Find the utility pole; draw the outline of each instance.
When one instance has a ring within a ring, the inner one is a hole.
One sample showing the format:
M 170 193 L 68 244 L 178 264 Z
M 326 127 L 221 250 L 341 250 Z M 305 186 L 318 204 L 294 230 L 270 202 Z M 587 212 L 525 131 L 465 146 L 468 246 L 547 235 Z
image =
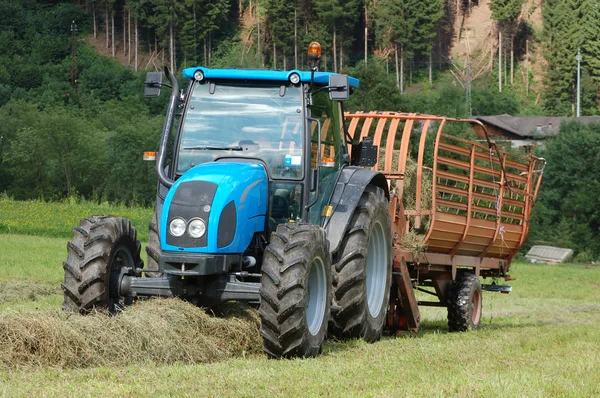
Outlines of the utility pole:
M 576 117 L 580 118 L 580 94 L 581 78 L 581 74 L 580 65 L 582 57 L 581 56 L 580 49 L 578 49 L 577 58 L 577 98 L 576 113 Z
M 71 77 L 71 85 L 73 89 L 76 89 L 76 40 L 77 26 L 73 20 L 70 29 L 72 36 L 72 54 Z

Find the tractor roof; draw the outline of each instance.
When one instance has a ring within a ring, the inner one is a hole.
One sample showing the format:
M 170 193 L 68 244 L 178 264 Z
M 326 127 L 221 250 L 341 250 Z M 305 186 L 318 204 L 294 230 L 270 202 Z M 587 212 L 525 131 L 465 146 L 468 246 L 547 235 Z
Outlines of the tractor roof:
M 199 66 L 197 67 L 187 68 L 182 71 L 185 78 L 194 78 L 194 73 L 199 70 L 203 71 L 204 78 L 209 79 L 241 80 L 266 81 L 273 81 L 288 82 L 291 74 L 296 73 L 300 76 L 300 81 L 304 83 L 311 83 L 311 72 L 295 70 L 287 71 L 266 70 L 252 69 L 211 69 Z M 329 76 L 337 74 L 330 72 L 314 72 L 314 83 L 326 86 L 329 82 Z M 359 79 L 352 77 L 348 78 L 350 86 L 355 88 L 359 86 Z

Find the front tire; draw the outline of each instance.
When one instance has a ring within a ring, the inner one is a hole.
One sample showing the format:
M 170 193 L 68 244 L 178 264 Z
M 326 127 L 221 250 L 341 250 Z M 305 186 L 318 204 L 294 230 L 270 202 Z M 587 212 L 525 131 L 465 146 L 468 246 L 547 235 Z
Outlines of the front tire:
M 159 277 L 161 274 L 157 271 L 159 271 L 159 259 L 161 251 L 160 245 L 160 241 L 158 231 L 158 225 L 156 212 L 154 212 L 153 218 L 151 223 L 149 223 L 148 239 L 148 243 L 146 247 L 147 259 L 147 270 L 155 270 L 158 272 L 151 272 L 145 271 L 144 274 L 147 277 Z
M 458 275 L 457 280 L 453 282 L 449 293 L 448 304 L 448 321 L 449 331 L 454 332 L 460 332 L 477 329 L 480 325 L 482 310 L 482 292 L 480 280 L 474 273 L 466 272 Z
M 260 292 L 261 297 L 259 311 L 261 319 L 260 333 L 263 339 L 263 350 L 271 357 L 314 357 L 321 353 L 322 345 L 327 333 L 332 293 L 331 294 L 330 255 L 324 229 L 317 225 L 294 223 L 278 225 L 276 232 L 272 233 L 271 240 L 265 251 L 262 268 L 262 284 Z
M 114 216 L 94 216 L 80 220 L 80 225 L 74 228 L 72 240 L 67 244 L 68 254 L 67 260 L 63 265 L 65 273 L 62 287 L 64 294 L 62 309 L 82 313 L 86 313 L 94 309 L 107 310 L 113 314 L 132 302 L 132 298 L 119 296 L 119 289 L 120 279 L 123 274 L 134 275 L 136 269 L 140 269 L 144 266 L 140 256 L 141 244 L 136 238 L 136 231 L 128 219 Z
M 370 343 L 380 339 L 385 323 L 390 294 L 392 263 L 391 224 L 387 198 L 381 188 L 369 185 L 365 190 L 353 215 L 347 233 L 343 239 L 332 271 L 334 275 L 334 297 L 341 310 L 333 315 L 333 333 L 339 337 L 354 338 L 361 338 Z

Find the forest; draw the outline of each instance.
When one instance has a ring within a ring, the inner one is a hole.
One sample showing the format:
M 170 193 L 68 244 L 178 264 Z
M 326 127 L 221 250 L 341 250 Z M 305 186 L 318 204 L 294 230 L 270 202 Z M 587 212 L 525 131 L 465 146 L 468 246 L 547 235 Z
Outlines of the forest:
M 347 105 L 348 110 L 396 110 L 462 117 L 508 113 L 514 115 L 575 115 L 577 51 L 581 51 L 582 85 L 582 115 L 597 115 L 600 94 L 600 9 L 597 0 L 372 0 L 235 0 L 95 0 L 83 1 L 38 0 L 0 1 L 0 194 L 18 200 L 62 200 L 66 198 L 149 206 L 153 203 L 156 180 L 153 163 L 141 161 L 142 151 L 156 149 L 169 93 L 151 101 L 142 97 L 144 73 L 167 65 L 177 71 L 187 66 L 306 69 L 305 52 L 308 43 L 316 39 L 324 46 L 322 68 L 350 74 L 362 79 L 360 88 Z M 549 161 L 534 218 L 530 241 L 572 247 L 584 258 L 600 259 L 600 197 L 598 141 L 600 127 L 566 123 L 559 136 L 537 149 Z M 471 49 L 460 28 L 477 8 L 490 7 L 490 47 Z M 456 53 L 457 42 L 468 50 Z M 540 14 L 539 23 L 531 16 Z

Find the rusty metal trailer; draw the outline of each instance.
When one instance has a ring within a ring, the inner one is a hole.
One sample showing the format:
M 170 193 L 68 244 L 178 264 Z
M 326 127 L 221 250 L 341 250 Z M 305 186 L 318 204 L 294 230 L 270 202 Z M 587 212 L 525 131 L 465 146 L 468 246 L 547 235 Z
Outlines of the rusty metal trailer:
M 509 272 L 511 260 L 522 246 L 528 233 L 530 216 L 541 182 L 546 160 L 531 155 L 527 156 L 501 150 L 488 136 L 484 126 L 478 120 L 395 112 L 357 112 L 344 114 L 349 133 L 354 143 L 370 138 L 374 146 L 380 147 L 377 164 L 372 168 L 386 175 L 390 189 L 390 206 L 394 255 L 393 266 L 393 284 L 387 323 L 389 328 L 400 333 L 404 330 L 417 331 L 420 323 L 419 306 L 440 306 L 449 308 L 449 325 L 451 330 L 463 330 L 478 326 L 481 315 L 481 288 L 470 286 L 471 293 L 462 298 L 460 291 L 461 275 L 474 276 L 464 284 L 479 284 L 479 277 L 510 280 Z M 420 233 L 422 247 L 417 250 L 403 247 L 402 237 L 412 232 Z M 471 128 L 486 138 L 481 143 L 461 138 L 456 132 Z M 415 289 L 437 297 L 437 301 L 417 300 Z M 510 288 L 494 284 L 482 285 L 485 290 L 508 292 Z M 409 193 L 405 184 L 409 166 L 413 168 L 413 185 Z M 465 316 L 461 323 L 450 318 Z

